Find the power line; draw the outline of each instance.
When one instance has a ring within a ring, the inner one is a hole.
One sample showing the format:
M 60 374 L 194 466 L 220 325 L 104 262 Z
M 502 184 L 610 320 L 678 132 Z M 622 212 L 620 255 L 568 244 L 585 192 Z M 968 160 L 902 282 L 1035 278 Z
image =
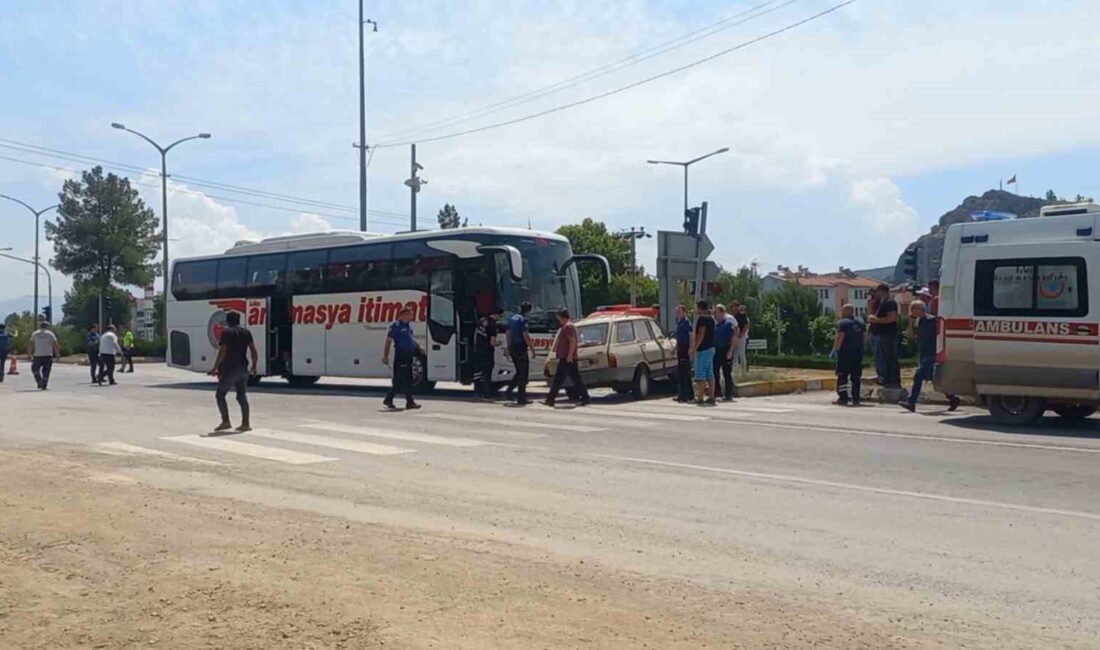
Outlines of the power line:
M 191 184 L 285 202 L 358 213 L 358 207 L 265 191 L 182 175 L 173 174 L 172 178 L 185 181 Z M 43 156 L 63 159 L 82 163 L 99 164 L 134 173 L 145 173 L 148 168 L 93 157 L 67 151 L 4 138 L 0 138 L 0 147 Z M 378 214 L 405 218 L 405 215 L 384 211 L 374 211 Z
M 567 88 L 572 87 L 648 60 L 691 43 L 764 16 L 801 0 L 787 0 L 780 5 L 767 8 L 780 0 L 768 1 L 675 38 L 635 53 L 627 57 L 548 85 L 465 113 L 401 130 L 389 137 L 402 138 L 466 122 L 541 98 Z M 386 145 L 386 139 L 381 139 L 381 144 Z M 736 20 L 747 15 L 744 20 Z M 765 10 L 750 16 L 761 9 Z
M 847 0 L 827 9 L 773 31 L 695 61 L 600 94 L 517 118 L 479 127 L 428 138 L 374 145 L 374 148 L 389 148 L 413 144 L 439 141 L 513 125 L 594 102 L 695 67 L 797 28 L 830 14 L 857 1 Z
M 315 211 L 299 209 L 248 201 L 234 197 L 227 197 L 173 187 L 169 192 L 178 192 L 184 194 L 199 196 L 226 202 L 278 210 L 299 214 L 306 213 L 337 220 L 358 221 L 358 218 Z M 0 155 L 0 159 L 23 164 L 76 174 L 81 172 L 75 169 L 26 160 Z M 132 184 L 155 189 L 161 189 L 159 184 L 130 180 Z M 406 221 L 388 220 L 384 217 L 379 217 L 378 220 L 389 225 L 404 226 Z M 403 219 L 405 215 L 398 215 Z

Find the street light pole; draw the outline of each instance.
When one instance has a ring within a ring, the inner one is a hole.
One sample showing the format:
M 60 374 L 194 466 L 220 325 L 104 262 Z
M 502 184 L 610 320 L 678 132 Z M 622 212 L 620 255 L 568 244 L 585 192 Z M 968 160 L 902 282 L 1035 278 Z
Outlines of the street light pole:
M 40 262 L 39 249 L 40 216 L 47 211 L 61 207 L 56 204 L 40 210 L 36 210 L 26 203 L 18 199 L 5 194 L 0 194 L 0 197 L 17 203 L 28 209 L 35 216 L 35 234 L 34 263 L 35 267 L 34 272 L 34 299 L 33 306 L 36 320 L 39 316 L 39 295 L 38 270 L 41 266 Z M 51 301 L 51 320 L 53 316 L 52 311 L 52 298 Z
M 688 168 L 692 165 L 713 156 L 730 151 L 727 146 L 718 150 L 688 161 L 683 161 L 647 160 L 647 164 L 663 164 L 679 166 L 683 167 L 684 173 L 684 198 L 683 205 L 685 214 L 688 208 L 688 181 L 689 179 Z
M 50 313 L 50 317 L 51 325 L 54 318 L 53 306 L 52 301 L 53 296 L 52 285 L 52 278 L 47 267 L 36 260 L 27 259 L 0 252 L 0 257 L 6 258 L 26 263 L 31 264 L 35 267 L 35 284 L 37 293 L 37 272 L 39 268 L 46 274 L 48 286 L 48 306 Z M 35 319 L 37 320 L 39 316 L 36 303 Z M 0 249 L 1 250 L 10 250 L 10 248 Z
M 366 136 L 365 81 L 365 55 L 363 26 L 370 23 L 373 27 L 373 32 L 378 32 L 378 25 L 376 21 L 364 18 L 363 0 L 359 0 L 358 7 L 359 69 L 359 125 L 360 129 L 359 152 L 360 231 L 367 231 L 367 202 L 366 160 L 367 150 Z
M 120 123 L 111 123 L 113 128 L 131 133 L 141 138 L 153 146 L 160 153 L 162 160 L 161 178 L 162 182 L 162 217 L 163 255 L 163 292 L 166 296 L 169 284 L 168 217 L 167 186 L 167 176 L 166 157 L 169 151 L 181 143 L 196 139 L 211 139 L 211 134 L 205 132 L 182 138 L 173 142 L 167 146 L 163 147 L 147 136 Z M 163 333 L 167 338 L 167 332 Z
M 630 303 L 632 307 L 637 307 L 637 275 L 636 252 L 636 243 L 638 239 L 647 238 L 651 237 L 650 233 L 646 233 L 644 227 L 637 228 L 632 227 L 628 230 L 621 231 L 616 235 L 621 238 L 629 238 L 630 242 L 631 270 Z

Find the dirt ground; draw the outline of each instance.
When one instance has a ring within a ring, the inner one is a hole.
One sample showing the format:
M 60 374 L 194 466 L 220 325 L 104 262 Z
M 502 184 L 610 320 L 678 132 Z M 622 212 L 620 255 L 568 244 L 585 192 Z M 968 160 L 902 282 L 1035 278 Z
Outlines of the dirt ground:
M 149 487 L 112 471 L 105 461 L 62 447 L 56 453 L 25 449 L 0 452 L 0 632 L 0 647 L 9 648 L 624 648 L 776 648 L 804 647 L 881 648 L 939 645 L 927 639 L 899 638 L 888 624 L 859 621 L 826 605 L 792 601 L 775 594 L 733 589 L 709 590 L 693 584 L 661 580 L 486 540 L 436 536 Z

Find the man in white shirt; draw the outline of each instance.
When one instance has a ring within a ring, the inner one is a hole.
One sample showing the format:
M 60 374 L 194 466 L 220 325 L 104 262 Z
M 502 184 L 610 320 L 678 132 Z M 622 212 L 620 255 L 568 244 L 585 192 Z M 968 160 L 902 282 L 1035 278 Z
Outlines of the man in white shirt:
M 43 321 L 31 336 L 32 368 L 32 373 L 40 390 L 47 390 L 54 358 L 60 356 L 60 348 L 56 336 L 50 329 L 49 323 Z
M 100 361 L 100 372 L 96 383 L 101 385 L 106 377 L 109 381 L 109 385 L 115 385 L 114 371 L 116 360 L 116 355 L 121 354 L 121 348 L 117 335 L 115 326 L 109 325 L 105 333 L 101 335 L 99 343 Z

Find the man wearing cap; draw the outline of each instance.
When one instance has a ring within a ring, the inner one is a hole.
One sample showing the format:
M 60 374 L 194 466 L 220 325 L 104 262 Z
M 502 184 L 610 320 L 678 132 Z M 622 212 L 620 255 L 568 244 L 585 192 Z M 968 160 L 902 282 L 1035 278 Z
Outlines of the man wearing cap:
M 405 396 L 407 411 L 421 408 L 413 399 L 413 383 L 412 366 L 414 357 L 418 352 L 423 355 L 423 350 L 415 338 L 412 326 L 413 312 L 411 308 L 405 307 L 400 312 L 397 320 L 390 325 L 386 340 L 382 361 L 383 365 L 388 365 L 391 349 L 395 350 L 392 385 L 383 402 L 387 409 L 395 410 L 394 399 L 399 392 Z
M 878 363 L 882 365 L 879 380 L 880 386 L 897 388 L 901 388 L 900 367 L 898 357 L 898 304 L 890 295 L 889 285 L 881 284 L 875 290 L 875 297 L 878 301 L 877 311 L 869 317 L 872 335 L 877 335 L 878 341 Z

